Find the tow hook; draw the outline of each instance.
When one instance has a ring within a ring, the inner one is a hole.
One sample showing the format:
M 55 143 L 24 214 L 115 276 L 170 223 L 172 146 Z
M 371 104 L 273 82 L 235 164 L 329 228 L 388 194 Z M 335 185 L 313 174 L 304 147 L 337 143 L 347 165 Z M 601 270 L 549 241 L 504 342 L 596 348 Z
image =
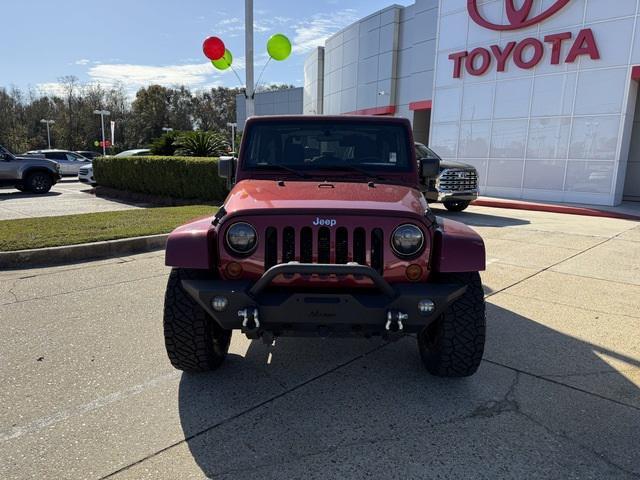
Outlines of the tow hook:
M 261 333 L 260 330 L 260 325 L 258 309 L 256 308 L 247 308 L 238 311 L 238 317 L 242 318 L 242 326 L 241 331 L 250 339 L 258 339 Z
M 403 322 L 409 319 L 408 314 L 398 311 L 389 310 L 387 313 L 387 321 L 385 327 L 386 332 L 385 335 L 386 338 L 393 341 L 398 340 L 403 334 L 404 327 Z

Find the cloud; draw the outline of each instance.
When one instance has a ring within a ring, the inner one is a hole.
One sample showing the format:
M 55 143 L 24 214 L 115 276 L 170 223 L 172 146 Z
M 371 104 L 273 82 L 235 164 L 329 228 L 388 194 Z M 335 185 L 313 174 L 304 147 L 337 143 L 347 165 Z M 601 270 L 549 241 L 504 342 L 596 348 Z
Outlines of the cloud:
M 121 84 L 129 91 L 134 91 L 146 86 L 153 84 L 169 87 L 174 86 L 185 86 L 193 89 L 206 88 L 210 85 L 221 85 L 221 76 L 232 75 L 231 70 L 221 71 L 215 70 L 209 62 L 178 65 L 159 66 L 132 64 L 108 64 L 94 65 L 89 68 L 88 73 L 92 83 L 99 83 L 106 86 L 111 86 Z M 244 58 L 234 59 L 233 67 L 236 71 L 244 69 Z
M 74 62 L 76 66 L 77 65 L 83 65 L 81 66 L 87 65 L 92 62 L 88 59 L 79 59 Z
M 306 20 L 298 22 L 295 26 L 295 35 L 293 45 L 294 53 L 300 54 L 305 53 L 318 46 L 323 46 L 326 39 L 336 32 L 359 19 L 354 9 L 344 9 L 333 13 L 324 13 L 316 14 Z

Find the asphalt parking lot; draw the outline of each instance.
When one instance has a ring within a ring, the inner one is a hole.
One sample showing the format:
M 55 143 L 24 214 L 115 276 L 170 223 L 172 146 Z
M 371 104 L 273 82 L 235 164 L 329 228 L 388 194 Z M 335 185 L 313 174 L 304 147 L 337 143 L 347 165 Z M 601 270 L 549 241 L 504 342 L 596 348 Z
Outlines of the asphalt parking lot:
M 0 220 L 36 217 L 53 216 L 121 210 L 136 208 L 135 206 L 125 203 L 98 197 L 90 193 L 92 187 L 80 182 L 75 178 L 65 178 L 54 186 L 49 193 L 42 195 L 24 193 L 14 189 L 0 189 Z
M 469 379 L 453 380 L 431 378 L 420 364 L 414 337 L 390 344 L 363 340 L 282 339 L 269 347 L 234 334 L 229 360 L 217 373 L 187 376 L 172 369 L 165 356 L 161 327 L 163 294 L 168 272 L 159 253 L 54 268 L 0 272 L 0 441 L 0 479 L 199 478 L 531 478 L 629 479 L 640 477 L 640 224 L 631 221 L 475 207 L 462 214 L 445 214 L 469 223 L 485 237 L 489 266 L 483 276 L 488 304 L 488 337 L 485 358 L 479 372 Z

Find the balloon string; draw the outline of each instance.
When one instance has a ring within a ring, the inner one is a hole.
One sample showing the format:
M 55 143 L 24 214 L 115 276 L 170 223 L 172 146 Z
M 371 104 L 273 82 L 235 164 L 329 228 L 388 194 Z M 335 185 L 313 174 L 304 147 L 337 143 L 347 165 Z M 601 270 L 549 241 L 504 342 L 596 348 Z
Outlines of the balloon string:
M 269 57 L 269 58 L 265 65 L 264 65 L 256 83 L 255 88 L 254 86 L 254 91 L 256 91 L 260 84 L 260 80 L 261 80 L 264 73 L 271 60 L 271 57 Z
M 229 67 L 236 77 L 238 81 L 241 88 L 244 88 L 244 84 L 235 70 L 230 64 Z M 245 89 L 245 95 L 246 93 L 246 87 Z

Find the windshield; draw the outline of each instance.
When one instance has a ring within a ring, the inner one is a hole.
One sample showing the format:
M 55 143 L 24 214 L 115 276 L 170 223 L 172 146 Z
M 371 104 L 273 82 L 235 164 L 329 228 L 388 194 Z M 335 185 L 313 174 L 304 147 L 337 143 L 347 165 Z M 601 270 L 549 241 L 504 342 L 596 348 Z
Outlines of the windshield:
M 404 172 L 411 171 L 413 167 L 409 159 L 407 136 L 405 127 L 398 125 L 363 122 L 358 123 L 328 122 L 273 122 L 267 124 L 257 125 L 252 128 L 248 145 L 244 157 L 243 169 L 341 170 L 361 174 L 375 171 L 380 173 L 389 172 Z

